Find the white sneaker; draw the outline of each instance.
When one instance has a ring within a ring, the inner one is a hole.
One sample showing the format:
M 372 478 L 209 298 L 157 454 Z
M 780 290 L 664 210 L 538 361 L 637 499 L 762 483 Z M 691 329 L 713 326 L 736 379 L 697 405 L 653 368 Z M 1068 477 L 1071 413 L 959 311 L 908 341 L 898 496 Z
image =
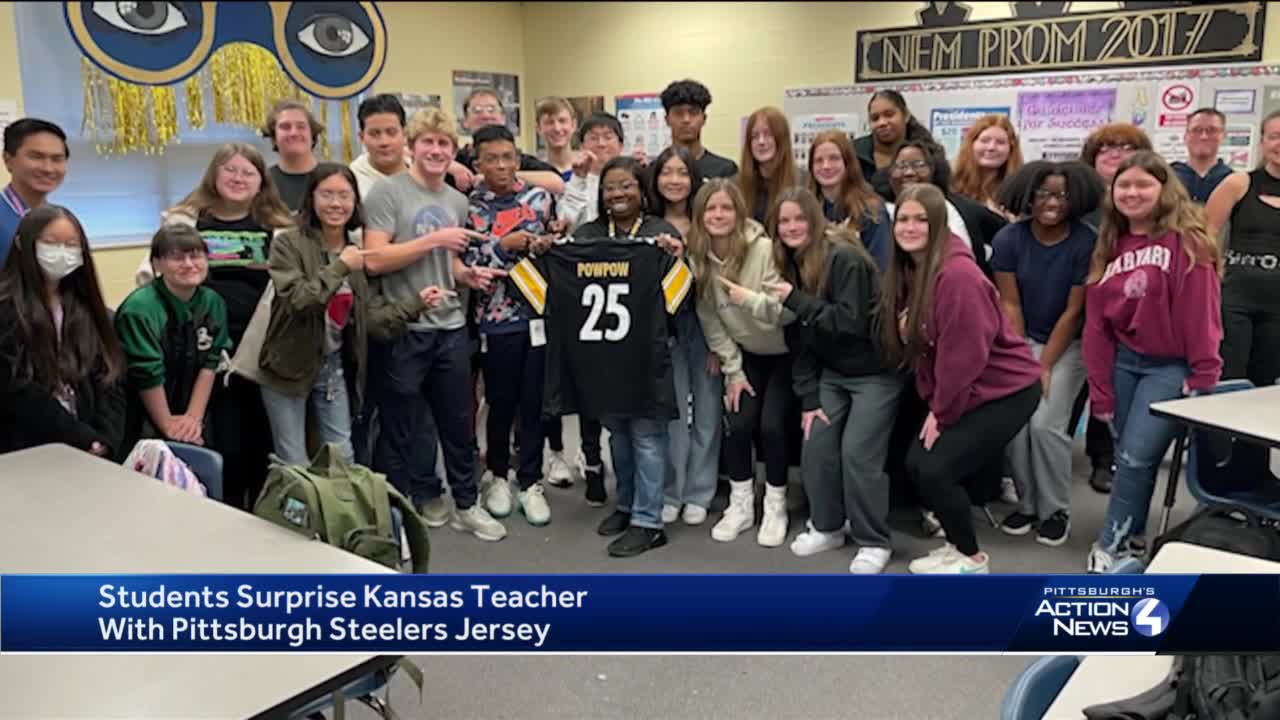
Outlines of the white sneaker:
M 429 501 L 420 508 L 420 512 L 426 525 L 431 528 L 436 528 L 443 527 L 449 520 L 450 512 L 443 495 L 441 495 Z
M 671 504 L 664 504 L 661 517 L 664 524 L 673 524 L 679 517 L 681 508 L 679 506 Z
M 730 542 L 736 539 L 740 533 L 754 526 L 754 480 L 743 481 L 731 481 L 730 501 L 720 521 L 713 527 L 711 534 L 713 539 L 722 542 Z
M 689 504 L 683 506 L 682 519 L 685 524 L 693 526 L 701 525 L 707 518 L 707 509 L 700 506 Z
M 842 529 L 832 532 L 822 532 L 815 529 L 811 521 L 807 521 L 806 530 L 795 537 L 790 546 L 791 551 L 797 556 L 804 557 L 830 550 L 837 549 L 843 546 L 845 542 L 845 535 Z
M 546 526 L 551 520 L 551 514 L 549 506 L 545 498 L 543 487 L 541 483 L 536 483 L 527 489 L 518 493 L 517 500 L 520 511 L 532 526 Z
M 1095 544 L 1092 546 L 1087 559 L 1087 572 L 1093 574 L 1103 574 L 1110 573 L 1116 561 L 1115 556 Z
M 564 456 L 563 451 L 551 451 L 548 465 L 547 482 L 554 487 L 571 487 L 574 481 L 573 475 L 568 462 Z
M 455 510 L 450 521 L 450 528 L 462 532 L 469 532 L 479 539 L 494 542 L 501 540 L 506 536 L 507 531 L 504 525 L 493 518 L 480 504 L 476 504 L 465 510 Z
M 499 479 L 490 471 L 486 470 L 482 477 L 479 488 L 479 492 L 482 503 L 489 513 L 496 518 L 506 518 L 512 511 L 512 497 L 507 479 L 503 478 Z
M 980 553 L 980 560 L 974 560 L 962 554 L 953 546 L 949 544 L 945 546 L 911 562 L 908 567 L 909 571 L 914 574 L 989 574 L 989 557 L 984 553 Z
M 889 561 L 892 553 L 890 548 L 862 547 L 856 554 L 850 565 L 850 573 L 870 575 L 882 573 Z
M 928 537 L 945 538 L 945 533 L 939 520 L 934 512 L 926 510 L 921 510 L 922 515 L 921 520 L 923 533 Z
M 786 498 L 786 487 L 767 486 L 764 501 L 764 508 L 760 528 L 757 535 L 758 544 L 765 547 L 778 547 L 784 543 L 787 533 L 789 520 L 787 515 Z
M 1017 491 L 1016 486 L 1012 477 L 1003 477 L 1001 481 L 1001 500 L 1006 503 L 1016 505 L 1019 501 L 1019 497 Z

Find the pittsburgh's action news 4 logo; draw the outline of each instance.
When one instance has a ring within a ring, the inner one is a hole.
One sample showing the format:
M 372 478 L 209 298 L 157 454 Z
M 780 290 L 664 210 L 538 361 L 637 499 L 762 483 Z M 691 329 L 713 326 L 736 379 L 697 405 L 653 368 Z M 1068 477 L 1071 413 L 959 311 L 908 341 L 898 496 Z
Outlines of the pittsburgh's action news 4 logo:
M 1045 617 L 1051 620 L 1053 637 L 1128 637 L 1132 631 L 1146 637 L 1156 637 L 1165 632 L 1170 624 L 1169 608 L 1155 596 L 1154 588 L 1130 587 L 1046 587 L 1035 612 L 1035 617 Z

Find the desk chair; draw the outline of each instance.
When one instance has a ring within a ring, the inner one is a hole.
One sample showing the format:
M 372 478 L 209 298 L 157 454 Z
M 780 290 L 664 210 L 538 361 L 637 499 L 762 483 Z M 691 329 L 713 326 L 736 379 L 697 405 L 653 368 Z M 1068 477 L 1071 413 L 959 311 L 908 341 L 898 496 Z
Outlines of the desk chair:
M 1186 478 L 1188 490 L 1198 503 L 1209 505 L 1233 504 L 1241 506 L 1263 517 L 1280 520 L 1280 482 L 1270 470 L 1270 448 L 1257 443 L 1235 439 L 1223 432 L 1192 428 L 1188 438 L 1189 451 L 1186 467 Z M 1170 512 L 1176 501 L 1178 459 L 1175 458 L 1167 485 L 1162 512 L 1159 535 L 1163 535 L 1168 529 Z M 1214 394 L 1237 392 L 1255 388 L 1248 379 L 1221 381 L 1213 390 Z
M 1006 692 L 1001 703 L 1000 720 L 1041 720 L 1080 664 L 1081 656 L 1045 656 L 1037 659 L 1021 672 Z M 1109 574 L 1141 574 L 1146 570 L 1142 563 L 1132 558 L 1127 558 L 1113 566 Z
M 165 441 L 172 452 L 189 467 L 205 487 L 207 496 L 211 499 L 221 501 L 223 497 L 223 459 L 220 453 L 200 446 L 173 441 Z

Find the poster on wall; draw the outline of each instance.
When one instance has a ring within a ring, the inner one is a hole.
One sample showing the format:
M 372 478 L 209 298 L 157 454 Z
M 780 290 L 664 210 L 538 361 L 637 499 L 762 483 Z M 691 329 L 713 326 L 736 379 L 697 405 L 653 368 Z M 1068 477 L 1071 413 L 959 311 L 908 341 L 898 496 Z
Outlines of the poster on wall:
M 1156 124 L 1157 128 L 1184 128 L 1191 113 L 1199 107 L 1200 87 L 1199 81 L 1194 79 L 1180 79 L 1160 84 L 1158 92 Z
M 1113 87 L 1075 90 L 1029 91 L 1020 92 L 1017 99 L 1019 135 L 1025 161 L 1043 159 L 1055 161 L 1064 161 L 1078 158 L 1085 139 L 1092 130 L 1111 121 L 1116 101 L 1116 89 Z
M 641 93 L 615 96 L 615 113 L 622 127 L 625 136 L 622 154 L 633 155 L 637 150 L 643 151 L 650 161 L 654 160 L 659 153 L 671 144 L 671 132 L 666 123 L 660 93 Z
M 410 118 L 420 110 L 428 108 L 442 108 L 442 100 L 440 95 L 434 94 L 402 93 L 394 93 L 395 97 L 399 100 L 405 111 L 406 118 Z
M 459 134 L 469 138 L 471 133 L 463 125 L 463 104 L 469 94 L 477 88 L 483 87 L 492 88 L 499 93 L 503 106 L 508 127 L 518 139 L 520 135 L 520 101 L 519 80 L 518 75 L 478 71 L 455 70 L 452 74 L 453 110 L 457 117 Z
M 930 111 L 930 131 L 936 141 L 945 148 L 947 159 L 954 160 L 967 132 L 976 120 L 986 115 L 1001 115 L 1006 117 L 1010 116 L 1010 106 L 991 106 L 989 107 L 953 107 L 935 108 Z
M 837 130 L 849 135 L 857 131 L 861 122 L 858 113 L 846 113 L 844 114 L 819 114 L 795 116 L 792 120 L 792 142 L 794 159 L 798 166 L 807 168 L 810 148 L 817 134 L 830 130 Z
M 1184 162 L 1188 159 L 1188 155 L 1184 140 L 1184 130 L 1167 130 L 1161 129 L 1153 133 L 1152 139 L 1155 152 L 1159 153 L 1170 163 L 1177 161 Z
M 574 135 L 571 139 L 571 147 L 577 148 L 576 130 L 587 117 L 596 112 L 604 112 L 604 95 L 594 96 L 570 96 L 565 98 L 574 109 L 575 121 Z M 532 119 L 535 124 L 536 146 L 536 154 L 541 158 L 545 159 L 547 148 L 541 135 L 536 133 L 538 120 L 536 116 Z M 535 113 L 537 109 L 548 97 L 536 98 L 534 105 Z
M 1234 170 L 1245 171 L 1253 169 L 1254 164 L 1253 151 L 1255 144 L 1255 124 L 1247 125 L 1232 125 L 1227 127 L 1220 149 L 1220 155 L 1224 162 Z

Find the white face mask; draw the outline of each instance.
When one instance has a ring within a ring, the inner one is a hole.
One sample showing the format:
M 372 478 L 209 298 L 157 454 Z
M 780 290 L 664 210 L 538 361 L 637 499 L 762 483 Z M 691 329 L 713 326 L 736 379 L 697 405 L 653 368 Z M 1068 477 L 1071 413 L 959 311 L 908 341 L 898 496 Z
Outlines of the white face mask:
M 35 242 L 37 261 L 44 272 L 53 280 L 60 280 L 80 268 L 83 264 L 83 255 L 81 247 L 49 243 Z

